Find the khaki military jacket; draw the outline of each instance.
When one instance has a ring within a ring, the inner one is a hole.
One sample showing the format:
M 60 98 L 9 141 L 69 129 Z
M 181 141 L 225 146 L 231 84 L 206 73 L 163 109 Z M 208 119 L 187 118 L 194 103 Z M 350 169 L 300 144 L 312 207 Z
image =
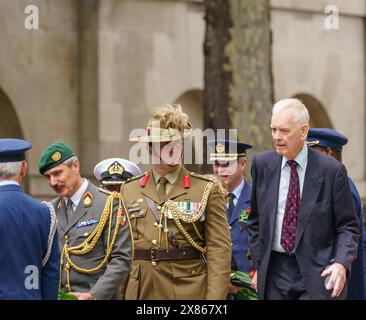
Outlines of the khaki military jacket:
M 120 284 L 127 279 L 130 270 L 132 254 L 131 236 L 127 220 L 124 225 L 120 229 L 109 260 L 106 267 L 104 267 L 96 273 L 86 274 L 78 272 L 73 269 L 70 270 L 70 277 L 71 291 L 76 292 L 89 292 L 96 300 L 116 299 L 120 299 Z M 88 181 L 88 186 L 74 213 L 74 216 L 66 224 L 66 207 L 63 199 L 57 198 L 52 201 L 56 211 L 60 251 L 62 252 L 66 238 L 69 246 L 75 246 L 83 242 L 93 231 L 96 227 L 102 214 L 106 201 L 109 195 L 97 188 Z M 99 265 L 104 259 L 106 252 L 109 222 L 107 222 L 102 235 L 91 252 L 81 256 L 71 255 L 72 261 L 78 266 L 85 268 L 93 268 Z M 61 267 L 61 289 L 67 291 L 66 284 L 65 259 L 63 259 L 63 264 Z M 114 205 L 112 235 L 114 230 L 118 205 L 115 200 Z M 86 195 L 89 200 L 83 200 Z
M 204 217 L 195 223 L 203 238 L 201 242 L 191 223 L 183 223 L 184 227 L 195 242 L 207 248 L 207 254 L 191 260 L 153 261 L 134 259 L 126 291 L 126 299 L 226 299 L 231 267 L 231 247 L 230 234 L 226 214 L 224 195 L 215 183 L 209 195 Z M 144 177 L 137 177 L 124 184 L 121 189 L 125 205 L 130 217 L 135 251 L 141 249 L 150 249 L 158 239 L 158 228 L 153 214 L 146 199 L 151 199 L 158 208 L 164 205 L 159 198 L 152 171 L 149 171 L 150 177 L 145 186 L 141 187 L 140 182 Z M 180 174 L 168 193 L 167 198 L 175 202 L 200 203 L 206 186 L 212 181 L 200 175 L 188 172 L 182 165 Z M 168 219 L 168 228 L 177 240 L 180 248 L 191 246 L 185 237 L 177 227 L 173 219 Z M 190 184 L 189 188 L 183 188 L 183 176 L 189 176 Z M 161 247 L 166 249 L 166 241 L 162 236 Z M 168 248 L 173 248 L 169 242 Z

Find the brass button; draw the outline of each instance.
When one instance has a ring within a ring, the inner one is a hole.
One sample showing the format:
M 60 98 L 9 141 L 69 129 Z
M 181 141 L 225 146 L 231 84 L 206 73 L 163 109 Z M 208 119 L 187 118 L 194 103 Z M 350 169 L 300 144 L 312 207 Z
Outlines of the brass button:
M 143 211 L 145 210 L 142 210 L 139 212 L 140 216 L 143 216 L 145 212 Z
M 196 274 L 196 270 L 192 270 L 191 274 L 192 272 L 192 275 L 194 275 Z
M 158 227 L 158 223 L 156 221 L 154 224 L 154 227 Z
M 157 207 L 158 210 L 161 210 L 162 207 L 159 205 Z
M 152 239 L 152 244 L 155 245 L 157 244 L 157 240 L 155 238 L 153 241 Z
M 135 218 L 135 215 L 133 214 L 132 213 L 131 218 Z
M 153 261 L 150 263 L 154 266 L 156 266 L 158 264 L 154 261 Z
M 229 226 L 229 230 L 231 231 L 232 230 L 232 226 Z
M 64 238 L 66 240 L 68 240 L 68 235 L 65 235 Z
M 233 246 L 233 243 L 231 241 L 231 246 Z
M 89 235 L 88 231 L 87 233 L 86 231 L 83 235 L 84 237 L 85 235 L 85 237 Z

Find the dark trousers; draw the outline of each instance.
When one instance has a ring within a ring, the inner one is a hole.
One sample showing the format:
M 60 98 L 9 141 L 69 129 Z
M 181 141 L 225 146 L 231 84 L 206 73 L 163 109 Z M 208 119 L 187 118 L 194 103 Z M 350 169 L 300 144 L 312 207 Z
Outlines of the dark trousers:
M 284 253 L 279 253 L 272 251 L 268 268 L 264 297 L 265 300 L 305 300 L 309 299 L 305 284 L 304 279 L 299 269 L 296 258 L 295 256 L 290 256 Z

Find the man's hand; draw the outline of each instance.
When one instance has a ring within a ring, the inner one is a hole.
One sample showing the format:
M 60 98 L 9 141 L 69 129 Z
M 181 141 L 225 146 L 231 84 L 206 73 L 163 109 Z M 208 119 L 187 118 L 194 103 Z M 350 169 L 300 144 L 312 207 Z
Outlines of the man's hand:
M 255 271 L 253 278 L 251 280 L 251 284 L 254 289 L 258 292 L 257 287 L 257 271 Z
M 94 300 L 94 298 L 88 293 L 72 292 L 70 292 L 68 293 L 74 296 L 79 300 Z
M 236 294 L 238 291 L 242 289 L 241 287 L 233 285 L 231 282 L 229 283 L 228 292 L 232 294 Z
M 327 291 L 333 289 L 331 296 L 333 298 L 339 297 L 344 287 L 346 279 L 346 268 L 342 265 L 338 263 L 334 263 L 328 267 L 322 272 L 321 277 L 325 277 L 329 276 L 329 280 L 325 283 Z

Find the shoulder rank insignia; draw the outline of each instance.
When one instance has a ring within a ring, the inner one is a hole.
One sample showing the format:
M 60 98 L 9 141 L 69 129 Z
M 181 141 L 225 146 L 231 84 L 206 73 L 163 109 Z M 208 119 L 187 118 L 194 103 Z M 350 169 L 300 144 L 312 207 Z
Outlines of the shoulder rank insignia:
M 100 219 L 92 218 L 91 219 L 85 220 L 78 223 L 77 222 L 76 228 L 79 228 L 84 227 L 90 225 L 92 225 L 100 221 L 98 220 Z
M 93 201 L 93 197 L 91 193 L 89 191 L 85 193 L 83 197 L 83 203 L 85 207 L 89 207 L 92 206 Z

